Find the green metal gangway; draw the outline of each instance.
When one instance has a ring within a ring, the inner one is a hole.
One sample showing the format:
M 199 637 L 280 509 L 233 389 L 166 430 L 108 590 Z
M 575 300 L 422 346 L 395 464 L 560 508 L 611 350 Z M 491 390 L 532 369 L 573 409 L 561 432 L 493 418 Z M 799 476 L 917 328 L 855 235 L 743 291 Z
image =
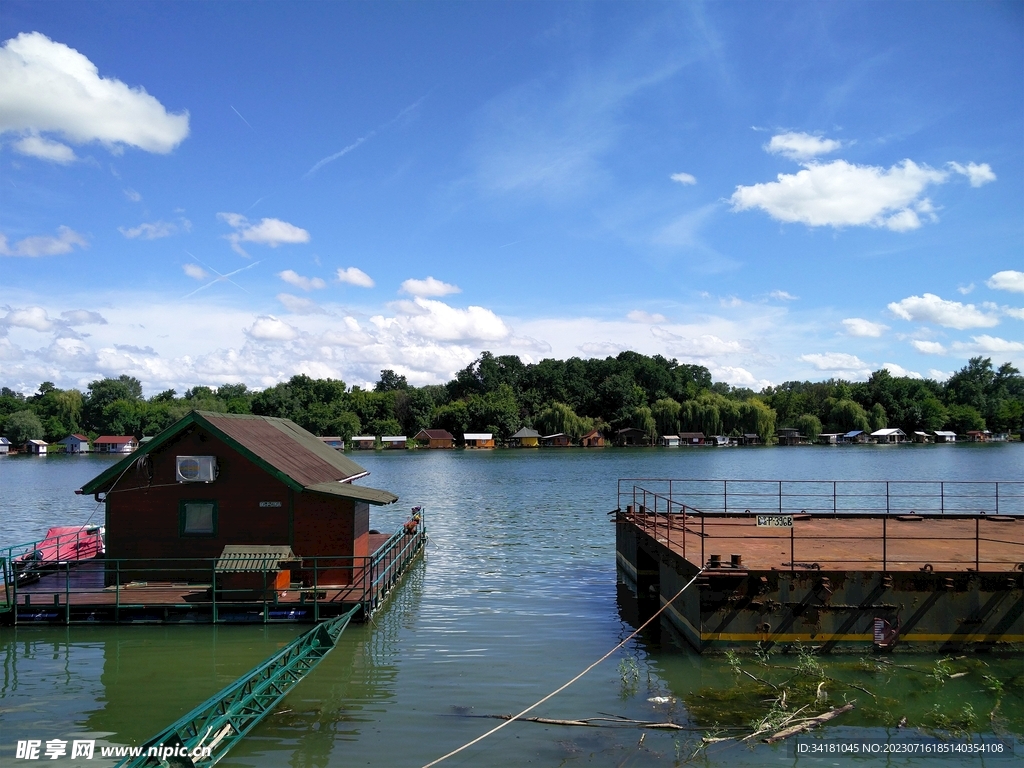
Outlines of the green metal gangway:
M 127 758 L 118 764 L 118 768 L 209 768 L 221 759 L 307 675 L 336 645 L 341 634 L 362 606 L 356 606 L 349 612 L 317 625 L 143 744 L 140 756 Z M 208 755 L 193 757 L 200 748 L 209 748 Z

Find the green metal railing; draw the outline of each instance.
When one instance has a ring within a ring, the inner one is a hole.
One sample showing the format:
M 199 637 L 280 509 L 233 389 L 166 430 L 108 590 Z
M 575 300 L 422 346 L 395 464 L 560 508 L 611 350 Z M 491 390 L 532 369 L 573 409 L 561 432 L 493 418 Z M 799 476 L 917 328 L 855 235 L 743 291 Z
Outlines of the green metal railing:
M 142 745 L 140 756 L 121 761 L 119 768 L 155 768 L 168 765 L 203 768 L 214 765 L 254 727 L 336 646 L 338 638 L 361 607 L 357 606 L 346 613 L 311 629 Z

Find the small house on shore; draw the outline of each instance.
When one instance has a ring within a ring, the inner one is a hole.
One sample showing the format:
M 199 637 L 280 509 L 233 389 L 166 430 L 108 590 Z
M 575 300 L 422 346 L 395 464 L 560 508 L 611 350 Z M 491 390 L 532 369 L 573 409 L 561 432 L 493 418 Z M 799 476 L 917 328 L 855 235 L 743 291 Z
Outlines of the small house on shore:
M 744 433 L 738 439 L 738 444 L 741 446 L 757 446 L 762 444 L 760 436 L 755 433 Z
M 697 446 L 701 446 L 705 444 L 705 436 L 703 432 L 681 432 L 678 436 L 680 446 L 688 446 L 692 447 Z
M 726 447 L 730 445 L 730 438 L 725 435 L 713 435 L 705 438 L 705 444 L 716 447 Z
M 449 449 L 454 447 L 454 438 L 447 430 L 441 429 L 423 429 L 414 436 L 414 441 L 422 447 L 433 449 Z
M 88 453 L 90 450 L 89 440 L 87 436 L 76 433 L 68 436 L 57 442 L 64 446 L 65 453 L 70 454 Z
M 372 435 L 360 435 L 358 436 L 353 436 L 350 441 L 351 448 L 354 450 L 374 450 L 376 447 L 376 438 Z
M 344 441 L 342 437 L 338 436 L 324 436 L 319 439 L 327 446 L 336 450 L 344 450 Z
M 680 443 L 680 437 L 677 435 L 663 435 L 659 437 L 658 444 L 663 447 L 679 447 Z
M 776 433 L 776 437 L 778 445 L 787 445 L 789 446 L 805 444 L 807 440 L 806 436 L 800 434 L 798 428 L 779 428 Z
M 0 437 L 0 455 L 7 455 L 10 451 L 11 444 L 9 439 L 5 437 Z
M 991 438 L 992 434 L 989 430 L 970 430 L 967 432 L 968 442 L 989 442 Z
M 937 430 L 934 433 L 936 443 L 955 443 L 957 440 L 957 435 L 955 431 Z
M 907 435 L 900 428 L 883 428 L 871 433 L 871 437 L 877 444 L 897 444 L 907 441 Z
M 139 447 L 139 443 L 134 436 L 100 436 L 93 443 L 93 450 L 97 453 L 115 453 L 128 454 L 133 452 Z
M 860 430 L 852 430 L 843 434 L 839 440 L 840 443 L 845 444 L 865 444 L 870 442 L 870 436 L 867 432 Z
M 616 436 L 616 445 L 621 447 L 626 446 L 632 447 L 649 445 L 650 441 L 646 432 L 642 429 L 627 427 L 617 431 Z
M 387 450 L 403 450 L 407 449 L 407 440 L 406 436 L 402 435 L 400 436 L 383 436 L 381 439 L 382 447 Z
M 174 558 L 175 575 L 163 570 L 162 578 L 209 582 L 211 563 L 231 548 L 286 547 L 303 561 L 293 564 L 291 579 L 311 586 L 314 576 L 319 586 L 350 583 L 362 575 L 354 571 L 369 553 L 369 505 L 387 505 L 398 499 L 387 491 L 352 484 L 367 473 L 362 467 L 288 419 L 259 416 L 192 411 L 130 456 L 125 457 L 88 482 L 77 492 L 94 496 L 105 504 L 106 556 L 109 562 L 117 559 L 121 584 L 132 578 L 143 580 L 154 559 Z
M 606 441 L 599 431 L 595 429 L 582 436 L 581 441 L 581 445 L 584 447 L 604 447 Z
M 30 454 L 39 455 L 47 455 L 48 444 L 44 440 L 34 439 L 30 439 L 23 444 L 23 451 Z
M 540 438 L 539 432 L 529 428 L 523 427 L 511 436 L 508 441 L 509 447 L 523 448 L 534 447 L 538 447 Z
M 911 437 L 915 443 L 925 444 L 934 442 L 934 436 L 924 431 L 914 431 Z
M 570 436 L 564 433 L 557 433 L 540 437 L 540 444 L 544 447 L 570 447 L 572 443 Z
M 465 433 L 463 437 L 464 444 L 467 449 L 475 449 L 494 448 L 495 444 L 494 440 L 493 433 Z
M 837 445 L 842 435 L 841 433 L 820 433 L 817 438 L 816 443 L 823 445 Z

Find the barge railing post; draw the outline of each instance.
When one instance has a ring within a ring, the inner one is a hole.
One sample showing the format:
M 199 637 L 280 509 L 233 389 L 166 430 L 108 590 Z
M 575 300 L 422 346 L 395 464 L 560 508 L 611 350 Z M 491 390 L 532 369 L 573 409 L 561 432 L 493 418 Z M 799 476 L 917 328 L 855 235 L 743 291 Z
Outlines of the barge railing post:
M 975 570 L 980 573 L 980 517 L 975 515 L 975 561 L 976 565 Z
M 723 480 L 723 512 L 728 513 L 728 479 Z
M 883 518 L 882 554 L 883 556 L 882 560 L 883 572 L 887 570 L 887 525 L 888 515 Z
M 999 483 L 997 480 L 995 483 L 995 514 L 999 515 Z
M 944 481 L 940 481 L 940 513 L 944 514 L 945 511 L 944 506 Z
M 64 563 L 65 571 L 65 624 L 70 624 L 70 561 Z
M 795 526 L 791 526 L 790 529 L 791 558 L 790 561 L 791 572 L 795 572 Z
M 702 568 L 706 561 L 705 552 L 705 517 L 704 513 L 701 513 L 701 560 L 700 565 Z
M 115 560 L 115 607 L 114 618 L 115 624 L 119 623 L 120 603 L 120 559 Z
M 837 514 L 837 484 L 834 480 L 832 484 L 833 486 L 833 517 L 835 518 Z
M 212 611 L 212 623 L 215 624 L 218 622 L 217 595 L 216 582 L 216 560 L 211 565 L 211 589 Z

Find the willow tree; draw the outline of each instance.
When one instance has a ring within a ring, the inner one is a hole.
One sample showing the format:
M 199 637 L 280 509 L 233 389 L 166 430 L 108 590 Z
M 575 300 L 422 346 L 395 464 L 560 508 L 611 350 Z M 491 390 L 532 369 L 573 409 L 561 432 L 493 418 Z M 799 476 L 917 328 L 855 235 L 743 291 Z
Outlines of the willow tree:
M 676 434 L 679 430 L 679 417 L 682 405 L 672 398 L 663 398 L 656 401 L 650 410 L 656 424 L 658 432 L 663 435 L 671 435 Z
M 552 402 L 535 419 L 536 426 L 545 434 L 552 434 L 563 433 L 570 436 L 573 440 L 577 440 L 593 428 L 593 420 L 589 418 L 578 416 L 570 406 L 559 402 Z

